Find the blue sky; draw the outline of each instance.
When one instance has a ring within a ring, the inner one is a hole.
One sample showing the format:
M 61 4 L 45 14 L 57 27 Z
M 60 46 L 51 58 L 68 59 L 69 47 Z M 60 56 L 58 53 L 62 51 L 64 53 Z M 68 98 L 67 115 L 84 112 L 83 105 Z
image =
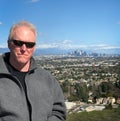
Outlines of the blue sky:
M 0 0 L 0 47 L 6 47 L 7 38 L 8 36 L 9 30 L 12 24 L 21 20 L 26 20 L 32 22 L 36 27 L 38 31 L 37 43 L 37 47 L 46 48 L 53 48 L 51 47 L 60 48 L 82 48 L 103 49 L 120 48 L 120 0 Z

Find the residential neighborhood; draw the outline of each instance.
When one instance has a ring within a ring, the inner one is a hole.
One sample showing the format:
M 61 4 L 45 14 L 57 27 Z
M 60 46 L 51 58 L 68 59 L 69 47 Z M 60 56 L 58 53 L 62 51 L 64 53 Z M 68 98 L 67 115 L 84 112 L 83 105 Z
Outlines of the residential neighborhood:
M 37 56 L 35 57 L 39 66 L 48 70 L 52 73 L 52 75 L 56 77 L 56 78 L 59 82 L 63 90 L 65 99 L 65 103 L 67 108 L 67 112 L 71 113 L 72 112 L 90 111 L 97 110 L 103 110 L 106 106 L 107 105 L 112 105 L 113 108 L 117 108 L 120 103 L 120 93 L 119 95 L 120 89 L 120 74 L 119 76 L 120 70 L 120 57 L 118 56 L 99 56 L 95 57 L 91 56 L 78 56 L 68 55 L 70 56 L 62 55 L 45 55 L 43 56 Z

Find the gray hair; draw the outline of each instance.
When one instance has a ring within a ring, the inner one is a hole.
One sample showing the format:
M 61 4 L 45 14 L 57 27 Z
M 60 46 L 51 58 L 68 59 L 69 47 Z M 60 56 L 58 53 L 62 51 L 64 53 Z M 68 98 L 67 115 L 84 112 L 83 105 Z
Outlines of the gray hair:
M 35 35 L 36 38 L 37 36 L 37 32 L 35 26 L 31 23 L 27 21 L 21 21 L 17 23 L 12 25 L 12 26 L 9 33 L 8 40 L 9 41 L 13 38 L 14 34 L 16 28 L 23 26 L 28 27 Z

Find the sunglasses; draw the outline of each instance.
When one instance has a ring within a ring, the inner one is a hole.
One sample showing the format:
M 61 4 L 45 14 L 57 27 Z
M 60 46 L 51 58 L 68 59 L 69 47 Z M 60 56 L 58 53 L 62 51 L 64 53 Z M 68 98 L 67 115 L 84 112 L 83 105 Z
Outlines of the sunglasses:
M 14 40 L 9 40 L 12 41 L 14 44 L 15 45 L 19 47 L 20 47 L 24 46 L 22 45 L 25 44 L 27 48 L 32 48 L 37 44 L 34 42 L 27 42 L 16 40 L 12 39 Z

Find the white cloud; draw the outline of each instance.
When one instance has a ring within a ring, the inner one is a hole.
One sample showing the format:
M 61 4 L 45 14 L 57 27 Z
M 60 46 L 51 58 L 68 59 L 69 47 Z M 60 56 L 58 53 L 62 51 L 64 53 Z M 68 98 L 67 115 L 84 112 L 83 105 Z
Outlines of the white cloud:
M 110 49 L 120 49 L 120 46 L 104 46 L 100 48 L 97 49 L 105 49 L 103 50 Z
M 0 48 L 7 48 L 8 47 L 6 43 L 2 43 L 4 44 L 0 45 Z
M 49 44 L 48 44 L 41 42 L 38 46 L 38 48 L 55 48 L 66 49 L 73 48 L 71 47 L 72 45 L 72 41 L 68 40 L 62 40 L 64 41 L 60 41 L 55 43 L 56 42 Z
M 31 0 L 30 2 L 34 3 L 39 1 L 41 0 Z
M 40 43 L 40 46 L 39 44 L 37 48 L 41 48 L 45 49 L 50 48 L 57 48 L 57 44 L 56 46 L 53 42 L 53 44 L 48 44 Z
M 99 44 L 90 45 L 82 44 L 84 45 L 79 44 L 75 44 L 70 40 L 64 40 L 62 41 L 61 41 L 54 43 L 49 44 L 41 42 L 37 47 L 38 48 L 45 48 L 45 49 L 49 48 L 53 48 L 66 49 L 84 49 L 99 50 L 107 50 L 110 49 L 108 50 L 113 49 L 120 49 L 120 46 L 114 46 L 103 44 L 101 44 L 97 45 Z

